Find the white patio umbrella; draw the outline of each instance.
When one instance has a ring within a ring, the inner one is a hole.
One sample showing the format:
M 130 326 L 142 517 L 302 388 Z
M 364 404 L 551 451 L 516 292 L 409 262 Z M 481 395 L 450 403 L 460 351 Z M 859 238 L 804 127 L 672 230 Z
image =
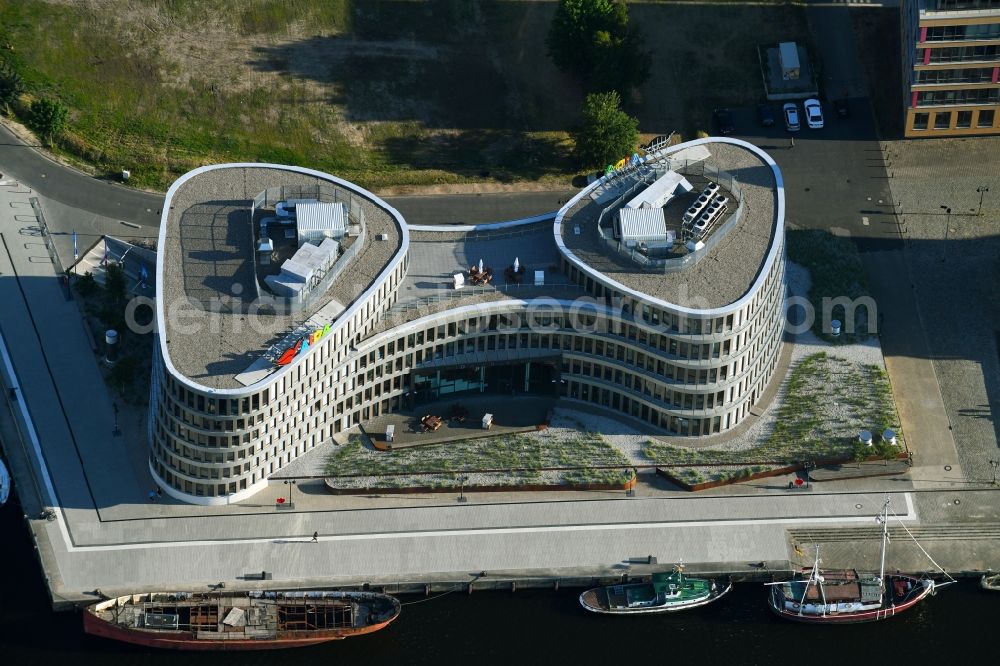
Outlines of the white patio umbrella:
M 513 267 L 514 269 L 514 273 L 519 272 L 520 268 L 519 260 L 516 256 Z
M 480 273 L 483 272 L 483 262 L 482 257 L 479 261 L 478 266 L 478 270 Z

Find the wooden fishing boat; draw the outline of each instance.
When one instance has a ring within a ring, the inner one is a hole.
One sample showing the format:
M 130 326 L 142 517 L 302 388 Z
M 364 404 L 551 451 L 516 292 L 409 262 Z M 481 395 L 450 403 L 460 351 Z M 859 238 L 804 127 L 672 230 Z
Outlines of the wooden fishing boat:
M 148 647 L 188 650 L 259 650 L 306 646 L 374 632 L 385 627 L 399 616 L 401 608 L 399 600 L 387 595 L 369 592 L 299 591 L 293 592 L 223 592 L 206 593 L 144 593 L 113 598 L 89 606 L 84 612 L 84 631 L 89 634 Z
M 911 608 L 940 588 L 955 582 L 937 583 L 932 579 L 923 576 L 885 573 L 886 545 L 888 541 L 888 525 L 889 499 L 879 519 L 883 527 L 881 566 L 879 573 L 862 574 L 854 570 L 821 570 L 818 546 L 813 566 L 796 572 L 792 579 L 770 583 L 768 602 L 771 609 L 782 618 L 798 622 L 818 624 L 843 624 L 876 621 L 892 617 Z
M 993 591 L 1000 591 L 1000 574 L 988 574 L 981 577 L 980 581 L 980 585 L 984 590 Z
M 588 611 L 607 614 L 648 614 L 680 611 L 705 605 L 718 599 L 730 591 L 732 586 L 732 581 L 695 578 L 684 575 L 680 566 L 669 572 L 655 573 L 649 582 L 615 585 L 587 590 L 580 597 L 580 604 Z

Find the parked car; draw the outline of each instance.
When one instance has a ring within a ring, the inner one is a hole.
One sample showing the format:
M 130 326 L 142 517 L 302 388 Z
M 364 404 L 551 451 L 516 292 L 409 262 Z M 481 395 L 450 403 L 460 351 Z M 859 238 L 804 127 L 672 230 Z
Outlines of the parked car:
M 760 104 L 757 108 L 759 121 L 762 127 L 770 127 L 774 125 L 775 121 L 772 106 L 765 104 Z
M 845 118 L 850 116 L 850 110 L 848 100 L 845 98 L 839 98 L 841 99 L 834 100 L 833 104 L 836 112 L 839 117 Z
M 735 131 L 735 127 L 733 123 L 732 115 L 729 109 L 725 108 L 721 108 L 713 110 L 713 117 L 718 133 L 722 135 L 727 135 L 731 134 Z
M 800 124 L 798 110 L 796 104 L 792 102 L 789 102 L 783 105 L 783 112 L 786 128 L 789 132 L 796 132 L 800 130 Z
M 824 126 L 824 121 L 821 104 L 818 99 L 809 99 L 803 103 L 807 124 L 810 129 L 822 129 Z

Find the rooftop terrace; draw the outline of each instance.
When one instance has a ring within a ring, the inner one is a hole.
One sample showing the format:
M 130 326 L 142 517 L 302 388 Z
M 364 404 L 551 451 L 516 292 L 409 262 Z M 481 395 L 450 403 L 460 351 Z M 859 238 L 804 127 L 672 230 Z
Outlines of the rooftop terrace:
M 574 298 L 584 293 L 559 270 L 559 253 L 552 235 L 551 221 L 491 230 L 469 231 L 410 231 L 408 274 L 400 286 L 396 305 L 391 309 L 376 332 L 414 320 L 420 317 L 452 308 L 508 299 L 557 298 Z M 461 289 L 454 289 L 453 275 L 461 272 L 468 281 L 470 267 L 477 266 L 481 259 L 485 269 L 492 269 L 493 279 L 486 286 L 474 286 L 468 283 Z M 505 276 L 505 270 L 513 265 L 516 257 L 523 271 L 521 283 L 514 283 Z M 544 286 L 534 286 L 534 271 L 544 271 Z
M 235 378 L 268 351 L 270 347 L 335 299 L 346 308 L 373 283 L 401 247 L 401 229 L 389 212 L 350 189 L 319 176 L 281 168 L 236 166 L 207 170 L 190 176 L 173 192 L 160 243 L 162 274 L 163 324 L 171 362 L 178 372 L 204 386 L 223 389 L 243 386 Z M 257 307 L 254 271 L 255 249 L 250 210 L 253 198 L 265 189 L 279 186 L 312 187 L 320 185 L 330 188 L 362 210 L 367 228 L 363 247 L 351 260 L 350 268 L 302 312 L 275 315 L 271 309 Z M 387 240 L 377 240 L 378 234 L 387 234 Z

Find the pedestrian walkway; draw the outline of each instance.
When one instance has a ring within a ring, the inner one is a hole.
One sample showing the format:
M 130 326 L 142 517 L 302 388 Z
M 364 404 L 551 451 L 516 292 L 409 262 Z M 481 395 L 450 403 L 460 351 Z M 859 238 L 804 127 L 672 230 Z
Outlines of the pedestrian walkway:
M 129 447 L 144 447 L 144 442 L 113 434 L 115 420 L 112 402 L 84 327 L 76 303 L 67 299 L 67 290 L 55 273 L 29 201 L 37 195 L 26 187 L 0 187 L 0 307 L 3 335 L 51 470 L 56 484 L 60 504 L 67 509 L 90 510 L 143 501 L 153 482 L 149 476 L 137 477 L 130 461 Z
M 866 252 L 862 255 L 875 301 L 878 305 L 879 331 L 886 365 L 907 445 L 913 456 L 914 465 L 911 474 L 915 482 L 961 483 L 965 481 L 948 418 L 944 406 L 917 301 L 913 293 L 906 259 L 903 251 Z

